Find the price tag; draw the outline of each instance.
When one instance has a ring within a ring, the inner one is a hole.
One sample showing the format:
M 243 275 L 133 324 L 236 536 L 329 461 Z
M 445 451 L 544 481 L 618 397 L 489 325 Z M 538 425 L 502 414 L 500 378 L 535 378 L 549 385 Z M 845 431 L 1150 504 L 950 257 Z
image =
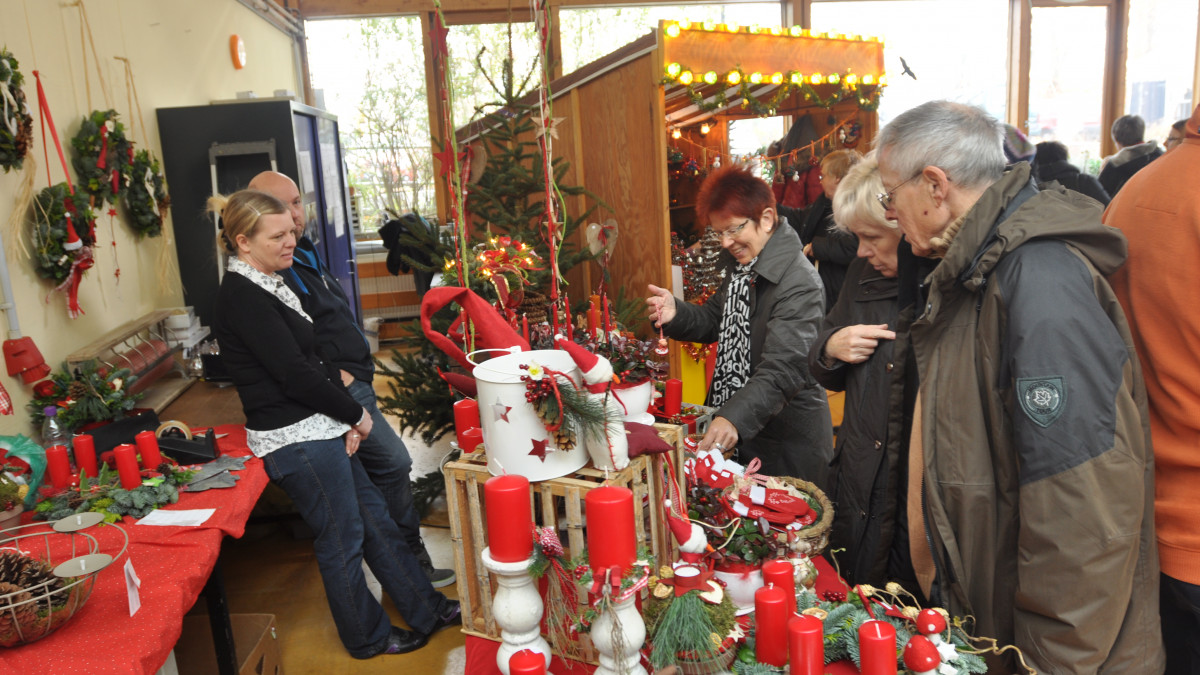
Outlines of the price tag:
M 127 558 L 124 568 L 125 578 L 128 596 L 130 612 L 131 618 L 140 608 L 140 599 L 139 590 L 141 582 L 134 569 L 131 559 Z

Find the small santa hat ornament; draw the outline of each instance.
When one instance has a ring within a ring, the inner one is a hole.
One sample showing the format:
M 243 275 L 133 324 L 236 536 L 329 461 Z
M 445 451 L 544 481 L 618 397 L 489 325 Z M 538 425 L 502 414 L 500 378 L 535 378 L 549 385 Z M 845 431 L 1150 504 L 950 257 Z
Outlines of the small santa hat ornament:
M 583 347 L 561 335 L 555 335 L 556 346 L 568 352 L 580 370 L 585 383 L 589 385 L 595 385 L 610 382 L 614 373 L 611 364 L 607 359 L 588 351 Z
M 78 235 L 69 217 L 67 220 L 67 236 L 66 240 L 63 244 L 63 249 L 66 251 L 74 251 L 82 248 L 83 244 L 82 240 Z
M 708 549 L 708 541 L 702 528 L 698 525 L 668 512 L 667 514 L 669 526 L 676 541 L 679 545 L 680 556 L 683 561 L 690 563 L 697 563 L 701 560 Z
M 938 667 L 942 661 L 937 648 L 930 640 L 923 636 L 918 635 L 910 638 L 904 649 L 903 660 L 906 667 L 916 675 L 936 675 Z

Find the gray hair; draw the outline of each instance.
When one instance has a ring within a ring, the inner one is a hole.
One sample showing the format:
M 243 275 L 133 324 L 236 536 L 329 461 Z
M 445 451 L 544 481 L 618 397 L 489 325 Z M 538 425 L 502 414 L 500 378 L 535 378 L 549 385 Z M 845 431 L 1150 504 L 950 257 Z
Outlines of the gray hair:
M 928 166 L 940 167 L 953 181 L 966 188 L 986 187 L 1000 178 L 1006 166 L 1006 159 L 1003 150 L 1003 128 L 997 120 L 978 107 L 943 100 L 928 102 L 904 112 L 883 128 L 876 140 L 876 146 L 881 162 L 904 179 L 915 176 Z
M 874 153 L 870 153 L 867 158 L 852 167 L 839 184 L 833 200 L 833 210 L 836 228 L 844 232 L 850 232 L 850 225 L 854 223 L 864 223 L 886 229 L 897 229 L 898 223 L 887 219 L 883 208 L 878 199 L 877 195 L 885 190 L 878 171 L 878 163 Z
M 1115 142 L 1123 147 L 1144 143 L 1145 123 L 1142 117 L 1131 113 L 1118 118 L 1111 127 L 1111 134 Z

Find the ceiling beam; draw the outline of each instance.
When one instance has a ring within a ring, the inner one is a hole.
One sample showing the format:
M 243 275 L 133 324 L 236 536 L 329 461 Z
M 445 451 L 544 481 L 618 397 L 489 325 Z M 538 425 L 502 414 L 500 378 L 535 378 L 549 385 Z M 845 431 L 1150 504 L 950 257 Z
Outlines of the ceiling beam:
M 417 14 L 434 11 L 434 0 L 287 0 L 287 6 L 296 6 L 302 19 L 319 19 Z M 511 9 L 528 11 L 528 3 L 522 0 L 443 0 L 441 4 L 443 13 L 505 11 Z M 550 0 L 549 7 L 556 8 L 612 7 L 626 5 L 639 5 L 653 4 L 643 0 Z M 728 4 L 761 1 L 757 0 L 724 0 Z M 704 4 L 695 0 L 684 0 L 681 4 Z M 781 2 L 806 2 L 810 0 L 781 0 Z

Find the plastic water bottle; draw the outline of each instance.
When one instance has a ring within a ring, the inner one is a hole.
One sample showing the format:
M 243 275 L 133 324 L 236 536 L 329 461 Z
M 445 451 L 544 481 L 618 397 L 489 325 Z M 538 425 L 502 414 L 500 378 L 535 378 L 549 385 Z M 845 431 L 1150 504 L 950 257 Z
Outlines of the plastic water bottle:
M 57 418 L 58 407 L 54 406 L 46 406 L 44 410 L 44 419 L 41 430 L 42 442 L 43 447 L 47 448 L 59 445 L 67 447 L 72 463 L 74 463 L 73 451 L 70 441 L 71 435 Z

